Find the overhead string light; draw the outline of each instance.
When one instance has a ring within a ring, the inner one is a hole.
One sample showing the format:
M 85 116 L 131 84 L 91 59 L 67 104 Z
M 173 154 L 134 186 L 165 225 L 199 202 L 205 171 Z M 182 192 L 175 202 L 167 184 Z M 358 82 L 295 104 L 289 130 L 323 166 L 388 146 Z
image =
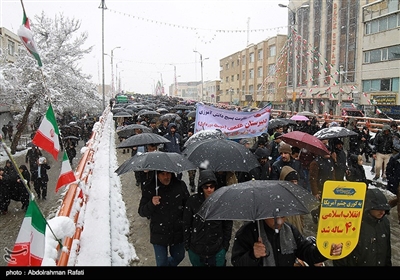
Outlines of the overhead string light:
M 209 29 L 182 25 L 169 23 L 151 19 L 138 16 L 132 15 L 122 12 L 116 11 L 111 9 L 107 9 L 107 11 L 124 16 L 139 20 L 145 21 L 149 23 L 167 26 L 172 28 L 176 28 L 196 31 L 196 36 L 204 43 L 210 43 L 216 39 L 217 33 L 239 33 L 256 32 L 279 31 L 283 29 L 288 28 L 288 26 L 284 26 L 271 28 L 253 29 L 248 30 L 246 29 Z M 205 36 L 200 35 L 200 31 L 208 31 L 213 33 L 210 40 L 205 40 Z

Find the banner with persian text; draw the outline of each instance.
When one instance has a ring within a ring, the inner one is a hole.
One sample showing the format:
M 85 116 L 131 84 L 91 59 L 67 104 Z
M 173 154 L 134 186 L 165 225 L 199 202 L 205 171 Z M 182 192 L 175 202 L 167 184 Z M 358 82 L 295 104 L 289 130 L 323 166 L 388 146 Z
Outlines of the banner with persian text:
M 235 111 L 218 108 L 201 104 L 198 104 L 196 110 L 196 115 L 194 133 L 203 130 L 212 130 L 219 129 L 230 139 L 236 139 L 256 137 L 267 131 L 271 112 L 271 106 L 270 104 L 260 110 L 249 112 Z

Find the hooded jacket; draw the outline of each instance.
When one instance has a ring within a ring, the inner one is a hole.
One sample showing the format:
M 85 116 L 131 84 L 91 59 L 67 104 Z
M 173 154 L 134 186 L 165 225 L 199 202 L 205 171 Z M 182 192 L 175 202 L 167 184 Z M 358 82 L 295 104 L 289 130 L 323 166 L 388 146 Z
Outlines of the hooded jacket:
M 381 219 L 377 219 L 370 214 L 370 210 L 385 210 L 388 215 L 390 207 L 385 196 L 377 187 L 373 189 L 368 189 L 366 195 L 364 209 L 360 231 L 359 240 L 355 249 L 347 256 L 341 259 L 332 261 L 334 266 L 392 266 L 391 257 L 391 243 L 390 222 L 385 214 Z
M 171 127 L 175 127 L 177 129 L 177 125 L 174 123 L 170 123 L 168 126 L 167 130 L 168 132 L 163 136 L 166 138 L 171 142 L 165 143 L 164 144 L 164 151 L 167 152 L 175 152 L 180 154 L 181 152 L 181 148 L 183 144 L 183 141 L 181 136 L 178 132 L 177 130 L 172 135 L 171 131 Z
M 366 177 L 365 172 L 365 171 L 363 166 L 358 164 L 358 155 L 352 154 L 351 154 L 349 158 L 349 163 L 350 163 L 349 167 L 349 171 L 346 175 L 346 179 L 349 181 L 356 182 L 362 182 L 366 183 L 366 188 L 368 184 Z
M 217 185 L 217 180 L 213 171 L 209 170 L 202 170 L 199 175 L 198 188 L 198 192 L 189 197 L 184 209 L 183 221 L 184 223 L 184 238 L 186 250 L 190 249 L 195 253 L 203 257 L 209 257 L 214 255 L 222 249 L 228 250 L 232 232 L 233 221 L 205 221 L 198 215 L 196 215 L 205 199 L 202 187 L 204 185 L 212 182 Z

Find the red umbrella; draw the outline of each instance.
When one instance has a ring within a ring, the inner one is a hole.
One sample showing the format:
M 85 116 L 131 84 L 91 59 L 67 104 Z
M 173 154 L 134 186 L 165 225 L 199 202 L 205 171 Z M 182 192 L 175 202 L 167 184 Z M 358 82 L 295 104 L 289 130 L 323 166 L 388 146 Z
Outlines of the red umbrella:
M 304 132 L 298 131 L 293 131 L 282 135 L 277 138 L 281 139 L 286 143 L 293 146 L 306 149 L 310 152 L 317 155 L 325 155 L 330 154 L 330 153 L 326 146 L 321 140 L 314 136 L 310 134 Z

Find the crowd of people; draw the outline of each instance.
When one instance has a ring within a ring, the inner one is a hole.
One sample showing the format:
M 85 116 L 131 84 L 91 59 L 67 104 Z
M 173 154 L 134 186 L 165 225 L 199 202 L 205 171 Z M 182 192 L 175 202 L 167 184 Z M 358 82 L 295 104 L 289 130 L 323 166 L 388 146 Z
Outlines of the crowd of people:
M 304 216 L 282 217 L 264 220 L 260 236 L 254 222 L 245 223 L 235 234 L 235 238 L 231 241 L 232 221 L 205 221 L 195 214 L 203 202 L 219 188 L 252 180 L 287 180 L 307 190 L 320 201 L 326 180 L 364 182 L 367 193 L 359 244 L 352 254 L 333 265 L 391 265 L 390 238 L 390 226 L 386 217 L 391 207 L 400 207 L 398 202 L 400 175 L 399 150 L 397 124 L 385 125 L 374 137 L 366 126 L 360 128 L 356 118 L 345 118 L 340 124 L 335 122 L 321 124 L 316 117 L 311 117 L 308 121 L 273 127 L 258 137 L 238 140 L 243 145 L 255 156 L 260 165 L 248 172 L 215 172 L 201 168 L 188 172 L 189 182 L 188 187 L 182 179 L 182 175 L 169 172 L 157 172 L 157 176 L 135 175 L 137 183 L 143 190 L 138 211 L 141 216 L 150 219 L 150 242 L 154 248 L 157 266 L 177 266 L 183 259 L 186 251 L 193 266 L 226 266 L 226 251 L 232 246 L 231 264 L 235 266 L 291 266 L 296 264 L 297 260 L 302 260 L 311 265 L 320 265 L 326 260 L 317 249 L 314 238 L 304 236 Z M 169 144 L 153 145 L 153 150 L 181 153 L 185 150 L 185 143 L 194 132 L 194 117 L 187 116 L 191 109 L 172 110 L 156 116 L 134 115 L 130 118 L 119 118 L 116 122 L 117 131 L 124 126 L 134 123 L 149 127 L 150 131 L 169 139 Z M 278 137 L 292 131 L 298 130 L 313 135 L 323 127 L 342 126 L 354 132 L 353 136 L 322 140 L 330 154 L 323 156 L 313 154 L 302 147 L 291 146 Z M 388 202 L 379 189 L 369 189 L 363 165 L 364 157 L 367 162 L 372 161 L 373 171 L 376 175 L 375 180 L 381 177 L 383 182 L 388 181 L 388 187 L 398 198 Z M 379 253 L 369 246 L 365 246 L 368 236 L 377 235 L 376 245 L 380 248 Z M 319 216 L 319 207 L 311 211 L 312 220 L 317 224 Z M 333 255 L 340 255 L 342 250 L 341 244 L 337 244 L 332 250 Z M 175 118 L 162 118 L 165 113 L 175 114 Z M 148 145 L 142 147 L 141 153 L 150 151 Z M 136 146 L 132 151 L 132 157 L 139 150 Z M 195 182 L 196 172 L 199 172 L 199 181 Z M 284 242 L 288 237 L 295 242 Z M 122 143 L 128 137 L 120 137 Z M 143 133 L 139 128 L 136 133 Z

